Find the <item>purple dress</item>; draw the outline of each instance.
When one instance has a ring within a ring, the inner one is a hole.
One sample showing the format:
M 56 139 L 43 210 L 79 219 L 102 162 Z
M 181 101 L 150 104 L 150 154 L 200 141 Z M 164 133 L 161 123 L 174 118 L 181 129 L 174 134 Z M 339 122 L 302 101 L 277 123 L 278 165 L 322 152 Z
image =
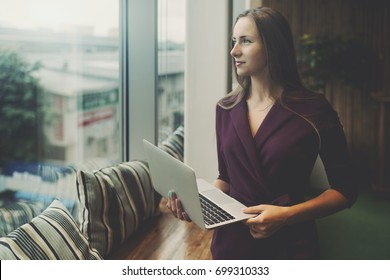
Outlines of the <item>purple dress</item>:
M 261 204 L 292 205 L 303 202 L 309 183 L 310 175 L 316 158 L 319 153 L 324 164 L 331 186 L 345 196 L 351 206 L 357 198 L 357 186 L 352 175 L 353 170 L 346 143 L 344 133 L 337 114 L 323 95 L 307 91 L 283 92 L 282 104 L 275 104 L 270 110 L 254 137 L 252 136 L 248 120 L 248 109 L 245 99 L 233 108 L 226 110 L 217 105 L 216 116 L 216 125 L 219 178 L 230 184 L 230 195 L 248 206 Z M 314 221 L 309 221 L 284 227 L 272 236 L 264 239 L 255 239 L 250 235 L 249 228 L 242 223 L 237 223 L 214 230 L 211 248 L 213 259 L 318 259 L 320 255 L 318 238 Z

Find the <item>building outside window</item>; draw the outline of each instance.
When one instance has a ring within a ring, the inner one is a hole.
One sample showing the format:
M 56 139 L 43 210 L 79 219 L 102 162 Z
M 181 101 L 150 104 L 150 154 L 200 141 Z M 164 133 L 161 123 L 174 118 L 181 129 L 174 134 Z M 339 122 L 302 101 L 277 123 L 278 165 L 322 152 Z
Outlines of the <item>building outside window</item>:
M 96 158 L 104 158 L 111 161 L 122 161 L 122 131 L 121 96 L 119 84 L 120 37 L 119 30 L 119 1 L 104 0 L 96 1 L 88 0 L 56 1 L 0 0 L 4 8 L 0 13 L 0 51 L 4 69 L 6 61 L 11 62 L 13 56 L 29 70 L 27 76 L 31 76 L 38 88 L 28 109 L 22 102 L 28 95 L 25 90 L 6 91 L 7 81 L 12 72 L 3 71 L 2 78 L 1 107 L 8 109 L 8 114 L 2 114 L 2 130 L 12 130 L 8 137 L 4 132 L 2 138 L 1 170 L 7 169 L 7 163 L 15 162 L 34 161 L 64 165 L 78 163 Z M 184 122 L 184 29 L 185 0 L 158 0 L 158 88 L 157 97 L 159 142 Z M 25 110 L 23 114 L 30 114 L 34 121 L 27 120 L 19 127 L 7 127 L 18 110 Z M 28 135 L 12 146 L 12 137 L 18 137 L 25 134 L 27 129 Z M 9 103 L 6 98 L 12 96 L 21 102 Z M 21 145 L 31 147 L 20 154 Z
M 122 159 L 121 127 L 121 100 L 119 82 L 120 39 L 119 34 L 119 1 L 105 0 L 64 0 L 58 1 L 0 0 L 1 5 L 0 24 L 1 109 L 1 171 L 10 173 L 27 162 L 34 162 L 63 165 L 81 163 L 94 158 L 101 158 L 117 162 Z M 19 75 L 24 75 L 22 79 L 17 79 Z M 24 103 L 29 101 L 29 107 Z M 16 124 L 15 118 L 20 118 Z
M 0 193 L 9 187 L 8 178 L 19 179 L 26 175 L 28 180 L 37 175 L 42 176 L 43 170 L 72 166 L 76 168 L 95 169 L 126 160 L 124 137 L 130 128 L 126 126 L 124 98 L 125 90 L 121 88 L 122 66 L 121 42 L 127 39 L 122 36 L 121 16 L 124 0 L 57 0 L 0 0 L 0 92 Z M 185 0 L 157 0 L 158 59 L 156 100 L 157 104 L 157 121 L 158 141 L 162 141 L 180 125 L 184 123 L 184 28 Z M 44 180 L 56 180 L 51 177 Z
M 157 104 L 158 128 L 158 141 L 161 142 L 167 137 L 178 127 L 184 124 L 184 65 L 185 43 L 185 0 L 158 0 L 158 71 Z

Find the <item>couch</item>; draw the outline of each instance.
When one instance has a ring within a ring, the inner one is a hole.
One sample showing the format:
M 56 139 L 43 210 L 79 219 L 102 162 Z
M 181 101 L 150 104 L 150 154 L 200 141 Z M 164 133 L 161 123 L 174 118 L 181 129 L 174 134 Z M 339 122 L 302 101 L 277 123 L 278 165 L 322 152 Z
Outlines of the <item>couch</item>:
M 146 221 L 159 216 L 159 205 L 162 198 L 154 191 L 149 172 L 147 163 L 141 160 L 134 160 L 127 162 L 107 165 L 99 169 L 88 168 L 84 165 L 73 166 L 65 169 L 55 169 L 55 176 L 49 176 L 50 180 L 41 174 L 23 174 L 12 181 L 17 185 L 23 183 L 34 187 L 28 196 L 27 187 L 20 188 L 11 185 L 8 189 L 0 189 L 0 246 L 0 260 L 29 259 L 37 260 L 46 259 L 61 259 L 66 260 L 81 259 L 96 260 L 109 258 L 128 240 L 135 234 Z M 182 161 L 183 159 L 184 129 L 181 125 L 165 140 L 160 143 L 160 148 Z

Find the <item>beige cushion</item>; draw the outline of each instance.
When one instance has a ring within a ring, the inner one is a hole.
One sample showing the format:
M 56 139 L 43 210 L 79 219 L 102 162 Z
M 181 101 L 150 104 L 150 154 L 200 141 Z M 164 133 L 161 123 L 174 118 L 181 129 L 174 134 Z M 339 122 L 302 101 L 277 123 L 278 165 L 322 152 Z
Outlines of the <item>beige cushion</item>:
M 89 172 L 79 170 L 77 173 L 77 187 L 80 204 L 80 221 L 81 230 L 90 243 L 105 257 L 111 252 L 116 249 L 137 230 L 142 223 L 149 218 L 158 214 L 158 207 L 160 200 L 160 196 L 155 192 L 151 183 L 148 167 L 142 161 L 132 161 L 114 166 L 103 168 L 97 171 Z
M 7 236 L 0 239 L 0 260 L 46 260 L 50 259 L 59 260 L 93 260 L 102 259 L 101 255 L 94 249 L 90 245 L 79 229 L 75 221 L 66 208 L 59 200 L 54 200 L 47 209 L 28 223 L 21 226 Z

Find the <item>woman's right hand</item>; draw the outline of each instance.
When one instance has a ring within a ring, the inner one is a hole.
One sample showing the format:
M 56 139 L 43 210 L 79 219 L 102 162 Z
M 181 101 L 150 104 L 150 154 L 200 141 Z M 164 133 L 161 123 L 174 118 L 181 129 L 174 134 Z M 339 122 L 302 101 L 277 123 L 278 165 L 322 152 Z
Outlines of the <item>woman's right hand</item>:
M 168 196 L 167 205 L 166 205 L 168 209 L 170 209 L 172 213 L 176 218 L 186 221 L 191 222 L 191 220 L 188 215 L 184 210 L 181 203 L 180 199 L 179 199 L 174 191 L 169 191 Z

